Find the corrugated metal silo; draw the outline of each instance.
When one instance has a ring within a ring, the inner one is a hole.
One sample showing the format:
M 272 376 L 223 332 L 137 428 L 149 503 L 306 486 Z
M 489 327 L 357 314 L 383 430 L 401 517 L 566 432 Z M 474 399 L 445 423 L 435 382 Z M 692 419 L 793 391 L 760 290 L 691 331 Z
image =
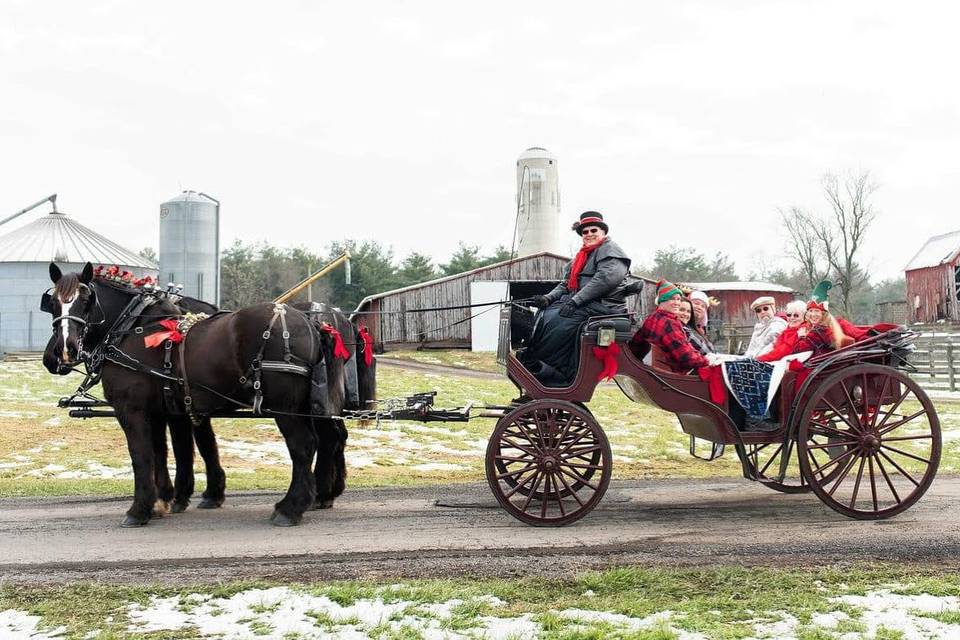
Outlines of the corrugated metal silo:
M 220 291 L 219 264 L 219 201 L 201 192 L 185 191 L 180 195 L 163 203 L 160 210 L 160 236 L 159 247 L 160 281 L 161 285 L 171 282 L 183 284 L 183 294 L 219 305 Z

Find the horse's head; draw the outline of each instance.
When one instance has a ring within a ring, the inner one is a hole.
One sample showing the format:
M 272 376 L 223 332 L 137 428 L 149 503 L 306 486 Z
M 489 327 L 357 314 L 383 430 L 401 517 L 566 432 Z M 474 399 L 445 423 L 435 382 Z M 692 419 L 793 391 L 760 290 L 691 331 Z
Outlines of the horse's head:
M 55 263 L 50 264 L 50 276 L 54 286 L 42 295 L 40 309 L 53 315 L 53 333 L 47 345 L 43 358 L 44 366 L 52 373 L 66 375 L 77 364 L 84 349 L 84 339 L 92 322 L 96 322 L 98 307 L 95 289 L 91 284 L 93 277 L 93 266 L 88 262 L 80 273 L 63 273 Z

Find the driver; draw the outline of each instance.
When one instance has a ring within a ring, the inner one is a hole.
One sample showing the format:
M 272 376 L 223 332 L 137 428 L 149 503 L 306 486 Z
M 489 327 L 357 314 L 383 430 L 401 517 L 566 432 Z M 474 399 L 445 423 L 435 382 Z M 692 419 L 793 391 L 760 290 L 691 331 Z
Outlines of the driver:
M 582 246 L 574 258 L 565 268 L 562 281 L 548 294 L 534 296 L 530 303 L 543 309 L 541 320 L 527 347 L 518 353 L 520 361 L 546 386 L 565 386 L 573 380 L 577 372 L 579 342 L 576 337 L 580 327 L 589 317 L 626 313 L 625 298 L 631 261 L 624 252 L 608 235 L 609 228 L 599 211 L 583 212 L 571 228 L 582 238 Z

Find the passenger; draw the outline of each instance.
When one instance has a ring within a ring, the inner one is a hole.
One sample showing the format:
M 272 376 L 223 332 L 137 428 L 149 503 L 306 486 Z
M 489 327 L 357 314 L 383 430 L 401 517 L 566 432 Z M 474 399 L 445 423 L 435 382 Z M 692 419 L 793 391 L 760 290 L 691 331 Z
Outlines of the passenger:
M 828 290 L 833 286 L 829 281 L 823 281 L 818 284 L 806 305 L 804 321 L 796 330 L 796 343 L 787 351 L 787 346 L 776 347 L 770 352 L 757 359 L 766 362 L 780 359 L 791 354 L 812 351 L 814 357 L 841 347 L 844 343 L 845 336 L 838 323 L 829 312 Z
M 694 310 L 692 302 L 688 297 L 682 297 L 680 301 L 680 306 L 677 314 L 685 332 L 693 346 L 703 355 L 710 353 L 714 353 L 715 349 L 711 342 L 704 336 L 700 334 L 696 327 Z
M 561 283 L 546 295 L 533 296 L 532 305 L 545 309 L 528 347 L 518 352 L 518 357 L 525 367 L 547 386 L 566 386 L 576 377 L 579 355 L 579 343 L 578 336 L 581 325 L 591 316 L 626 314 L 626 292 L 631 261 L 624 252 L 607 234 L 609 229 L 600 212 L 590 211 L 581 214 L 571 228 L 582 237 L 582 246 L 572 261 L 566 266 Z
M 706 339 L 709 319 L 709 298 L 705 292 L 697 290 L 690 293 L 689 297 L 693 305 L 695 318 L 695 326 L 700 335 Z
M 756 357 L 757 360 L 764 362 L 773 362 L 793 353 L 798 339 L 798 330 L 803 324 L 806 311 L 806 303 L 801 300 L 794 300 L 787 304 L 785 308 L 787 320 L 787 326 L 779 335 L 770 350 Z
M 711 362 L 693 346 L 679 319 L 682 296 L 681 291 L 671 283 L 661 280 L 657 286 L 656 309 L 645 320 L 641 328 L 631 339 L 630 348 L 636 354 L 643 343 L 658 347 L 668 359 L 671 369 L 678 373 L 686 373 L 693 369 L 709 366 Z
M 771 350 L 780 334 L 786 329 L 788 322 L 777 315 L 776 304 L 773 296 L 760 296 L 751 303 L 751 308 L 757 316 L 758 320 L 754 327 L 750 342 L 743 356 L 757 358 Z

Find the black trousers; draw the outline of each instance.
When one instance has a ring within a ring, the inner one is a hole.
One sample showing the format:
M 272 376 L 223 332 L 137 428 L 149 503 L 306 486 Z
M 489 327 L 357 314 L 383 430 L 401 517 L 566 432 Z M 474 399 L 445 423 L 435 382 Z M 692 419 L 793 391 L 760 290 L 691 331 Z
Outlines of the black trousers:
M 595 301 L 580 307 L 569 318 L 559 315 L 560 308 L 570 299 L 571 295 L 566 295 L 542 311 L 540 319 L 528 346 L 517 354 L 519 359 L 538 380 L 546 386 L 557 387 L 568 386 L 576 376 L 579 364 L 580 330 L 590 317 L 623 313 L 624 307 L 611 307 Z

